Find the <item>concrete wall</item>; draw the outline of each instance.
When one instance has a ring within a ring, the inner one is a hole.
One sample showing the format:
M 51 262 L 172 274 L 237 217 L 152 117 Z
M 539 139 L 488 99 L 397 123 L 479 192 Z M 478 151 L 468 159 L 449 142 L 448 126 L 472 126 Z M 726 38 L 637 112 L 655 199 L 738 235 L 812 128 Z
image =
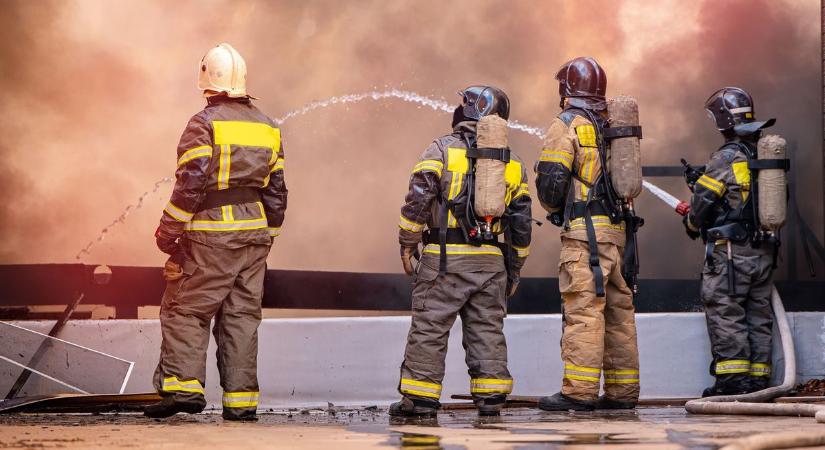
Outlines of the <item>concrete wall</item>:
M 398 398 L 396 389 L 406 336 L 410 321 L 409 317 L 366 317 L 362 318 L 266 319 L 260 327 L 259 375 L 262 405 L 275 407 L 321 405 L 331 402 L 340 405 L 386 404 Z M 710 353 L 703 314 L 697 313 L 637 314 L 641 360 L 642 397 L 679 397 L 696 396 L 713 381 L 708 372 Z M 559 390 L 562 370 L 559 355 L 561 320 L 559 315 L 515 315 L 507 318 L 505 329 L 508 341 L 510 369 L 515 380 L 515 395 L 546 395 Z M 107 320 L 103 321 L 72 321 L 66 327 L 60 337 L 137 363 L 125 392 L 151 392 L 151 379 L 159 353 L 160 333 L 158 320 Z M 825 312 L 811 313 L 790 313 L 790 319 L 797 350 L 799 380 L 825 376 Z M 443 399 L 470 390 L 461 343 L 460 321 L 451 332 Z M 220 405 L 220 391 L 212 341 L 208 353 L 207 396 L 211 404 Z M 50 322 L 17 322 L 22 326 L 39 331 L 47 331 Z M 782 358 L 775 362 L 775 379 L 782 374 Z

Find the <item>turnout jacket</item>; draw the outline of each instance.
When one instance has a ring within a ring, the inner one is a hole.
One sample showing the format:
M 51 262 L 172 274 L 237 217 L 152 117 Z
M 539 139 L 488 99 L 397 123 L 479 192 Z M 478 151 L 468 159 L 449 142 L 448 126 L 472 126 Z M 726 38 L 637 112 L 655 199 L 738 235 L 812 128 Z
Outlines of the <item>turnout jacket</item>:
M 575 109 L 566 109 L 552 122 L 545 138 L 541 155 L 535 167 L 537 191 L 543 208 L 552 213 L 565 210 L 569 202 L 585 202 L 594 184 L 602 173 L 602 166 L 597 145 L 596 128 L 590 120 Z M 611 243 L 620 247 L 625 245 L 626 238 L 624 221 L 614 225 L 608 216 L 594 214 L 592 217 L 597 243 Z M 561 236 L 582 241 L 588 241 L 584 217 L 575 218 L 570 217 L 569 223 L 565 223 Z
M 176 180 L 173 192 L 160 220 L 160 232 L 169 236 L 181 236 L 209 246 L 231 249 L 253 244 L 271 244 L 273 238 L 279 234 L 287 205 L 287 190 L 284 179 L 284 155 L 280 131 L 274 122 L 254 106 L 248 98 L 230 98 L 224 95 L 208 97 L 206 107 L 190 119 L 182 134 L 177 150 Z M 208 193 L 234 188 L 251 188 L 260 190 L 260 200 L 200 210 L 201 204 Z
M 694 231 L 711 228 L 716 225 L 715 222 L 727 212 L 740 210 L 749 197 L 751 186 L 751 173 L 748 167 L 748 158 L 743 150 L 737 143 L 729 142 L 712 154 L 703 174 L 695 183 L 691 199 L 687 225 Z M 730 218 L 735 219 L 752 220 L 752 214 L 744 213 L 741 218 Z M 744 143 L 749 152 L 753 150 Z
M 406 247 L 416 247 L 422 240 L 424 229 L 434 230 L 446 225 L 441 223 L 442 208 L 451 200 L 467 194 L 466 174 L 474 169 L 466 155 L 467 147 L 461 132 L 475 132 L 475 122 L 462 122 L 455 126 L 454 133 L 437 138 L 426 149 L 413 169 L 410 179 L 408 192 L 401 210 L 399 225 L 399 243 Z M 475 272 L 479 271 L 496 272 L 505 270 L 503 251 L 509 252 L 511 278 L 517 275 L 529 255 L 532 229 L 531 202 L 528 188 L 526 171 L 517 155 L 511 152 L 511 159 L 505 168 L 506 190 L 506 210 L 502 220 L 495 225 L 493 231 L 497 233 L 504 232 L 509 239 L 510 246 L 455 244 L 447 244 L 447 272 Z M 440 249 L 436 234 L 430 243 L 424 246 L 421 263 L 435 270 L 439 268 Z M 460 228 L 455 217 L 449 212 L 446 224 L 447 228 Z

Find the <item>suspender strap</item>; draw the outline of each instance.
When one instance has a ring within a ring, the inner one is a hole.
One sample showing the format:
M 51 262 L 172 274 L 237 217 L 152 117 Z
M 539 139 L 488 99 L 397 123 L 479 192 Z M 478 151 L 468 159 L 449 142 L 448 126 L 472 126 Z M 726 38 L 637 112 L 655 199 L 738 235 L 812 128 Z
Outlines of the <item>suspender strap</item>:
M 591 214 L 589 210 L 585 210 L 585 217 L 586 228 L 590 253 L 589 258 L 589 264 L 594 275 L 595 292 L 597 297 L 605 297 L 604 285 L 604 281 L 602 269 L 600 265 L 599 255 L 595 232 Z
M 483 159 L 487 159 L 498 160 L 506 163 L 510 161 L 511 157 L 511 152 L 509 148 L 498 149 L 492 148 L 474 148 L 468 147 L 466 154 L 466 158 Z
M 241 187 L 222 190 L 207 192 L 203 200 L 199 206 L 197 212 L 228 205 L 235 205 L 254 202 L 261 201 L 261 194 L 259 188 Z
M 446 251 L 449 213 L 451 201 L 441 201 L 441 208 L 439 226 L 439 244 L 440 248 L 439 257 L 439 275 L 442 276 L 446 275 L 447 269 L 447 255 Z

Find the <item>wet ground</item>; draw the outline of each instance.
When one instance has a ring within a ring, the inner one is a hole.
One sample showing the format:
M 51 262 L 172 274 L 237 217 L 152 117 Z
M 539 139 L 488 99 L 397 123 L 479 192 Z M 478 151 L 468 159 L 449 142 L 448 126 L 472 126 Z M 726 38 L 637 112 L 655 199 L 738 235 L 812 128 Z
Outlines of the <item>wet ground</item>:
M 501 417 L 480 419 L 473 410 L 443 411 L 437 419 L 397 421 L 387 416 L 385 408 L 348 409 L 332 407 L 323 409 L 269 411 L 254 423 L 226 423 L 217 414 L 181 415 L 165 421 L 148 419 L 136 414 L 21 414 L 0 416 L 0 448 L 124 448 L 179 449 L 198 448 L 246 450 L 256 448 L 321 448 L 339 450 L 369 448 L 466 449 L 586 449 L 590 448 L 655 449 L 715 449 L 735 439 L 758 433 L 773 433 L 781 431 L 823 431 L 825 427 L 810 418 L 687 415 L 682 408 L 641 408 L 635 411 L 576 413 L 548 413 L 526 408 L 506 409 Z

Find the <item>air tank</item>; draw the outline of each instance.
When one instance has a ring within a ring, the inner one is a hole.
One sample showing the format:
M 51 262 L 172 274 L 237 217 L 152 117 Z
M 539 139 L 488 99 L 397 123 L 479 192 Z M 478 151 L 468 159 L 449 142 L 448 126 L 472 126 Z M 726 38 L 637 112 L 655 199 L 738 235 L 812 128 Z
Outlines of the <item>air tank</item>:
M 762 228 L 776 233 L 786 221 L 787 197 L 787 185 L 785 169 L 762 169 L 758 171 L 758 204 L 759 218 Z M 779 135 L 764 135 L 757 144 L 757 154 L 759 160 L 784 160 L 786 156 L 786 140 Z
M 636 136 L 613 138 L 610 143 L 609 164 L 609 171 L 614 189 L 621 199 L 632 199 L 637 197 L 642 189 L 642 174 L 640 144 L 640 139 Z M 634 98 L 627 96 L 618 96 L 608 100 L 607 104 L 609 125 L 611 128 L 620 127 L 639 126 L 638 104 Z
M 503 216 L 506 208 L 505 201 L 506 192 L 505 165 L 503 161 L 492 159 L 484 159 L 478 158 L 475 164 L 475 175 L 474 208 L 478 215 L 485 218 L 488 223 L 494 218 Z M 477 148 L 503 149 L 508 147 L 508 130 L 507 121 L 496 115 L 489 115 L 481 118 L 477 124 Z

